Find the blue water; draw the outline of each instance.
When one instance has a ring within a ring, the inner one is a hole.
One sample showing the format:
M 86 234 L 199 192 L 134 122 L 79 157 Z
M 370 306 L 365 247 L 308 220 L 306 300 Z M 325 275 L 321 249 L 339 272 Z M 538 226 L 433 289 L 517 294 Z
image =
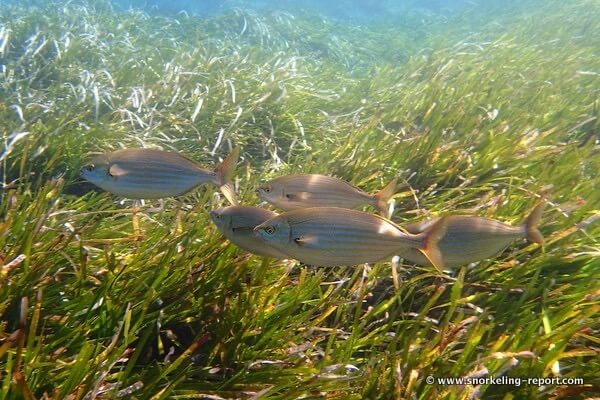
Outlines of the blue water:
M 277 11 L 286 11 L 292 13 L 311 14 L 334 20 L 358 23 L 363 23 L 384 20 L 388 22 L 401 21 L 403 17 L 428 16 L 446 16 L 450 17 L 466 10 L 474 12 L 475 20 L 479 10 L 482 14 L 493 10 L 503 14 L 517 12 L 519 8 L 548 5 L 544 0 L 502 0 L 498 1 L 486 0 L 100 0 L 94 4 L 102 6 L 106 4 L 110 4 L 119 10 L 137 9 L 155 15 L 173 16 L 182 12 L 193 15 L 211 16 L 237 8 L 254 11 L 264 14 Z M 0 0 L 0 6 L 12 4 L 38 6 L 42 7 L 48 5 L 48 0 Z M 60 5 L 62 1 L 55 1 L 54 4 Z M 95 3 L 82 1 L 86 5 Z M 78 3 L 76 0 L 69 3 Z
M 330 18 L 341 19 L 366 20 L 375 18 L 399 16 L 412 10 L 423 10 L 438 13 L 450 13 L 468 7 L 483 7 L 487 5 L 465 0 L 341 0 L 337 1 L 331 0 L 235 0 L 203 0 L 199 1 L 185 0 L 115 0 L 115 4 L 121 7 L 127 8 L 131 7 L 146 10 L 144 11 L 167 14 L 184 11 L 188 13 L 201 14 L 214 14 L 229 9 L 237 7 L 262 11 L 280 10 L 293 12 L 298 11 L 317 13 Z

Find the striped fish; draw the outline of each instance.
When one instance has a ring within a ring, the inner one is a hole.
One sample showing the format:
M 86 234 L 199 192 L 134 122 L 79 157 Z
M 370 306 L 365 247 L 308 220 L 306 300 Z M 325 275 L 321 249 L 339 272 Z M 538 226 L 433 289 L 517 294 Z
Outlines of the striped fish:
M 544 239 L 541 233 L 537 228 L 544 208 L 544 204 L 539 204 L 533 210 L 522 225 L 514 227 L 496 220 L 473 216 L 454 216 L 444 217 L 447 221 L 447 234 L 437 243 L 447 267 L 456 267 L 496 256 L 504 250 L 515 239 L 526 237 L 529 241 L 544 245 Z M 421 265 L 431 265 L 430 261 L 419 252 L 412 249 L 405 249 L 397 255 L 411 262 Z M 438 221 L 438 218 L 406 225 L 405 229 L 413 234 L 418 234 L 426 230 Z
M 202 168 L 198 164 L 179 153 L 154 149 L 136 148 L 131 148 L 103 154 L 96 156 L 80 170 L 80 177 L 109 192 L 126 198 L 139 199 L 152 199 L 183 195 L 198 186 L 205 183 L 211 183 L 219 187 L 230 203 L 237 204 L 236 196 L 230 181 L 239 157 L 239 149 L 235 148 L 227 158 L 212 171 Z
M 332 207 L 321 208 L 310 208 L 286 212 L 259 225 L 255 229 L 265 242 L 291 257 L 307 264 L 322 266 L 352 265 L 376 262 L 392 256 L 405 248 L 415 248 L 420 250 L 439 270 L 444 264 L 436 243 L 445 234 L 445 222 L 443 218 L 423 232 L 416 235 L 405 233 L 403 229 L 383 217 L 355 210 Z
M 387 215 L 387 202 L 394 193 L 397 183 L 396 178 L 375 195 L 368 194 L 348 183 L 335 177 L 315 174 L 297 174 L 277 178 L 259 187 L 257 194 L 263 200 L 283 210 L 291 210 L 314 207 L 336 207 L 353 209 L 365 204 L 372 205 L 383 215 Z
M 216 209 L 210 212 L 210 217 L 220 231 L 226 237 L 233 243 L 239 247 L 251 253 L 262 256 L 280 259 L 286 259 L 288 256 L 264 242 L 253 229 L 258 225 L 278 215 L 277 213 L 257 207 L 247 206 L 230 206 Z

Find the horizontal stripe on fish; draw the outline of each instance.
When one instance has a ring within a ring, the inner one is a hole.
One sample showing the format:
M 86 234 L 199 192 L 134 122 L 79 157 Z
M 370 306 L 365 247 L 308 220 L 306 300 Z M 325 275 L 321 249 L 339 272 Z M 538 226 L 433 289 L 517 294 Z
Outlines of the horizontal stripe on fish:
M 444 220 L 434 225 L 425 232 L 417 235 L 407 234 L 399 227 L 383 217 L 355 210 L 333 207 L 318 207 L 286 212 L 259 225 L 255 228 L 267 243 L 293 258 L 308 264 L 324 266 L 345 265 L 353 265 L 369 262 L 376 262 L 389 257 L 404 248 L 417 248 L 425 252 L 434 262 L 435 266 L 441 266 L 443 261 L 440 257 L 435 243 L 444 233 Z
M 113 177 L 124 179 L 134 177 L 141 180 L 149 180 L 147 181 L 157 180 L 187 178 L 192 178 L 196 181 L 213 182 L 209 175 L 202 176 L 192 171 L 177 171 L 165 168 L 163 169 L 144 169 L 132 168 L 126 165 L 122 165 L 118 164 L 116 170 L 111 168 L 109 172 Z M 119 173 L 122 169 L 124 172 Z
M 202 176 L 206 181 L 214 181 L 214 174 L 210 171 L 201 168 L 193 169 L 186 169 L 171 165 L 162 163 L 147 164 L 143 163 L 139 164 L 131 162 L 117 162 L 112 165 L 112 167 L 125 170 L 129 173 L 137 172 L 149 174 L 170 174 L 175 176 L 178 174 L 183 174 L 198 175 Z
M 534 209 L 523 224 L 519 226 L 512 226 L 493 219 L 471 216 L 456 216 L 444 217 L 447 221 L 447 233 L 438 243 L 443 258 L 447 267 L 456 267 L 496 256 L 507 248 L 513 240 L 526 237 L 530 241 L 543 245 L 543 237 L 537 228 L 544 208 L 543 204 L 539 204 Z M 398 254 L 402 258 L 421 265 L 432 265 L 420 252 L 407 248 Z M 406 230 L 414 234 L 421 233 L 437 221 L 437 219 L 433 219 L 405 225 Z
M 212 171 L 202 168 L 193 161 L 179 153 L 152 149 L 125 149 L 93 157 L 89 164 L 83 167 L 80 173 L 81 177 L 101 188 L 114 194 L 128 198 L 141 199 L 160 198 L 183 195 L 203 183 L 210 183 L 219 187 L 227 199 L 233 204 L 238 204 L 232 187 L 228 182 L 235 168 L 239 154 L 239 149 L 235 148 L 229 156 Z
M 233 243 L 239 247 L 251 253 L 262 256 L 280 259 L 289 258 L 285 254 L 265 243 L 254 230 L 257 225 L 277 216 L 278 214 L 271 211 L 255 207 L 247 206 L 231 206 L 214 210 L 210 212 L 211 219 L 222 233 Z
M 277 178 L 261 186 L 257 191 L 260 198 L 284 210 L 293 210 L 302 208 L 321 207 L 336 207 L 353 209 L 363 205 L 374 205 L 382 215 L 387 212 L 387 201 L 393 195 L 397 180 L 394 180 L 378 193 L 373 196 L 340 179 L 330 176 L 314 174 L 297 174 Z

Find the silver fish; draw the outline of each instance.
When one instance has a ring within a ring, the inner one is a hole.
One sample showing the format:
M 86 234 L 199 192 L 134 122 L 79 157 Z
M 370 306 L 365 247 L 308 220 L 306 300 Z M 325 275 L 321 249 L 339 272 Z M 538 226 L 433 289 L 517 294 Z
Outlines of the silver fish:
M 316 174 L 297 174 L 277 178 L 259 187 L 257 193 L 260 198 L 281 209 L 286 210 L 315 207 L 336 207 L 353 209 L 365 204 L 373 205 L 383 215 L 387 215 L 387 202 L 394 193 L 397 183 L 396 178 L 376 194 L 371 195 L 338 178 Z
M 320 207 L 295 210 L 281 214 L 259 225 L 255 229 L 266 242 L 289 256 L 307 264 L 322 266 L 353 265 L 376 262 L 391 256 L 408 247 L 420 249 L 439 270 L 444 264 L 436 243 L 445 234 L 445 222 L 443 218 L 424 232 L 416 235 L 406 233 L 403 229 L 383 217 L 355 210 L 332 207 Z
M 230 181 L 239 157 L 239 149 L 235 148 L 227 158 L 212 171 L 202 168 L 195 162 L 179 153 L 154 149 L 130 148 L 103 154 L 96 156 L 80 170 L 80 177 L 109 192 L 126 198 L 139 199 L 152 199 L 183 195 L 203 183 L 211 183 L 219 187 L 230 203 L 237 204 L 236 196 Z
M 230 206 L 219 208 L 210 212 L 210 217 L 220 231 L 233 243 L 239 247 L 251 253 L 262 256 L 280 259 L 285 259 L 289 256 L 270 246 L 264 241 L 260 237 L 254 230 L 256 226 L 278 215 L 277 213 L 257 207 L 247 206 Z
M 544 208 L 544 204 L 539 204 L 533 210 L 521 226 L 511 226 L 496 220 L 473 216 L 452 216 L 444 217 L 447 221 L 447 234 L 437 243 L 447 267 L 456 267 L 496 256 L 504 250 L 515 239 L 526 237 L 529 241 L 544 245 L 544 239 L 541 233 L 537 228 Z M 430 261 L 419 252 L 412 249 L 405 249 L 397 254 L 401 257 L 416 264 L 430 266 Z M 413 234 L 418 234 L 426 230 L 438 221 L 438 218 L 405 225 L 405 229 Z

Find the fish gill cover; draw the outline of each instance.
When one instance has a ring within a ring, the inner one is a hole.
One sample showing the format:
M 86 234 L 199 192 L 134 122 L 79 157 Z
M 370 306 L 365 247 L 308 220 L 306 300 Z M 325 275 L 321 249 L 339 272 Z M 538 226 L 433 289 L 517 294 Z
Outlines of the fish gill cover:
M 114 4 L 104 1 L 0 2 L 0 174 L 3 186 L 0 191 L 0 399 L 185 398 L 337 398 L 583 398 L 597 396 L 600 373 L 598 352 L 600 283 L 599 171 L 600 4 L 597 0 L 498 2 L 391 1 L 374 3 L 369 1 L 257 3 L 249 2 L 157 3 L 132 1 Z M 204 187 L 181 198 L 138 206 L 95 190 L 78 178 L 79 170 L 92 155 L 135 146 L 178 151 L 203 165 L 216 165 L 237 145 L 243 150 L 235 179 L 239 198 L 245 204 L 258 204 L 254 189 L 264 182 L 289 173 L 333 174 L 372 194 L 396 177 L 400 179 L 393 220 L 401 224 L 458 212 L 499 219 L 516 227 L 538 201 L 548 202 L 540 225 L 546 248 L 520 243 L 495 259 L 463 266 L 447 276 L 406 261 L 354 267 L 318 268 L 251 257 L 219 236 L 207 212 L 222 203 L 214 188 Z M 585 385 L 445 386 L 427 383 L 426 376 L 583 377 Z

